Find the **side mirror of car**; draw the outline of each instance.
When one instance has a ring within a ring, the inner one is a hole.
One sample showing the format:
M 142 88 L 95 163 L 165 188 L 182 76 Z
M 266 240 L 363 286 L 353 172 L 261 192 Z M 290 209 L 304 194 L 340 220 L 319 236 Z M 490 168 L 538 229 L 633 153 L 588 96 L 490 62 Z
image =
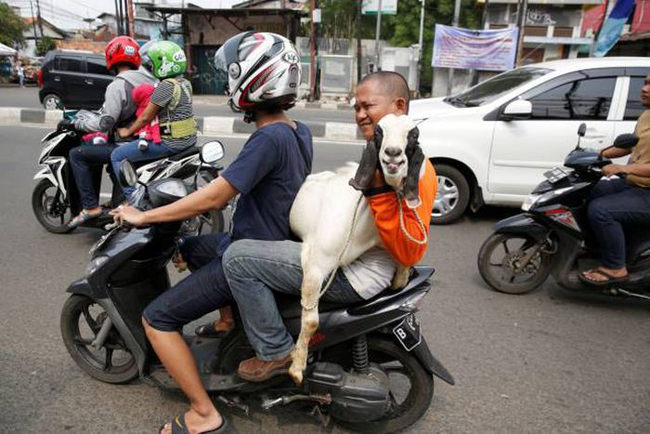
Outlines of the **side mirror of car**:
M 119 166 L 119 178 L 120 184 L 124 187 L 131 187 L 135 186 L 138 180 L 137 174 L 132 164 L 127 160 L 123 160 Z
M 200 158 L 203 163 L 210 164 L 214 163 L 220 160 L 224 157 L 224 147 L 222 143 L 218 141 L 211 141 L 206 143 L 202 146 L 200 154 Z
M 585 123 L 581 123 L 578 129 L 578 131 L 577 133 L 579 137 L 583 137 L 585 136 L 587 127 Z
M 529 119 L 532 115 L 532 104 L 530 101 L 519 99 L 511 102 L 504 108 L 503 113 L 503 120 L 518 120 Z
M 639 138 L 636 134 L 621 134 L 615 138 L 613 145 L 614 147 L 624 149 L 629 149 L 637 145 Z

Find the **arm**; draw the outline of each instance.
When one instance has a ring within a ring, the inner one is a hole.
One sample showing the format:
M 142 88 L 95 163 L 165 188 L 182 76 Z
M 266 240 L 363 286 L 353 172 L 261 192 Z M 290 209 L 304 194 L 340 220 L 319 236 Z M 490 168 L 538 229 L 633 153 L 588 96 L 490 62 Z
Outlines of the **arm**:
M 617 158 L 625 156 L 630 154 L 631 153 L 631 149 L 622 149 L 613 147 L 609 147 L 604 149 L 600 152 L 601 156 L 605 157 L 606 158 Z
M 160 110 L 159 106 L 151 102 L 149 103 L 138 119 L 130 126 L 127 128 L 122 128 L 118 129 L 118 133 L 121 138 L 126 138 L 131 136 L 137 131 L 138 131 L 151 122 L 157 115 Z
M 603 173 L 607 176 L 613 175 L 621 173 L 630 175 L 634 175 L 642 177 L 650 177 L 650 164 L 633 163 L 625 165 L 611 164 L 606 166 L 602 168 Z
M 124 79 L 115 79 L 106 89 L 104 104 L 100 110 L 99 114 L 96 118 L 75 120 L 74 125 L 77 130 L 84 132 L 91 132 L 96 131 L 109 133 L 120 118 L 121 112 L 126 103 L 127 99 Z
M 111 213 L 117 221 L 124 220 L 136 226 L 140 226 L 149 224 L 176 221 L 182 220 L 202 214 L 212 209 L 220 209 L 224 207 L 230 199 L 240 193 L 223 177 L 219 177 L 214 181 L 204 187 L 180 200 L 168 205 L 143 212 L 129 206 L 115 209 Z

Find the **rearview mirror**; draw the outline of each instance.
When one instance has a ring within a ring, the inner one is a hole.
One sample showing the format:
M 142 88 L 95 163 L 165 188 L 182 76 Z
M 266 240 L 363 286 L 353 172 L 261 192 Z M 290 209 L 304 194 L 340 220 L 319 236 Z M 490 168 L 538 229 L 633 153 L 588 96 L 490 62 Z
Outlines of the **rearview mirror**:
M 527 119 L 531 117 L 532 113 L 532 102 L 525 100 L 519 99 L 511 102 L 505 107 L 503 113 L 505 120 Z
M 218 141 L 211 141 L 206 143 L 202 146 L 200 154 L 200 158 L 203 163 L 210 164 L 214 163 L 218 161 L 223 158 L 224 154 L 224 148 L 222 143 Z
M 624 149 L 629 149 L 637 145 L 639 138 L 636 134 L 621 134 L 615 138 L 613 145 L 614 147 Z
M 124 160 L 120 163 L 119 170 L 119 178 L 120 184 L 124 187 L 132 187 L 136 184 L 138 179 L 137 174 L 132 164 L 128 160 Z
M 587 127 L 585 123 L 581 123 L 578 129 L 578 134 L 580 137 L 584 137 L 585 136 Z

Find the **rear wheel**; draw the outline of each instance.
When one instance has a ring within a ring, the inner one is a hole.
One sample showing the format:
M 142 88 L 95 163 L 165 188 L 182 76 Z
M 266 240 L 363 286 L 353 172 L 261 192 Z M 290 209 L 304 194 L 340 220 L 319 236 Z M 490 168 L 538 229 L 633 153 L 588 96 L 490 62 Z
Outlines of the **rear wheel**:
M 41 225 L 50 232 L 60 234 L 68 233 L 73 229 L 67 226 L 72 217 L 71 212 L 67 203 L 63 197 L 60 189 L 47 179 L 41 179 L 35 187 L 32 196 L 32 205 L 35 216 Z
M 384 372 L 388 375 L 390 383 L 390 404 L 387 413 L 380 419 L 370 422 L 355 422 L 336 420 L 339 425 L 358 432 L 379 433 L 391 433 L 403 430 L 415 423 L 426 413 L 432 400 L 434 391 L 433 376 L 429 374 L 415 357 L 392 340 L 375 337 L 369 337 L 368 342 L 369 362 L 379 365 Z
M 436 164 L 435 168 L 438 184 L 438 188 L 432 212 L 432 216 L 431 223 L 440 225 L 452 223 L 459 219 L 464 213 L 468 205 L 470 197 L 470 187 L 468 182 L 464 175 L 459 170 L 452 166 L 444 164 Z

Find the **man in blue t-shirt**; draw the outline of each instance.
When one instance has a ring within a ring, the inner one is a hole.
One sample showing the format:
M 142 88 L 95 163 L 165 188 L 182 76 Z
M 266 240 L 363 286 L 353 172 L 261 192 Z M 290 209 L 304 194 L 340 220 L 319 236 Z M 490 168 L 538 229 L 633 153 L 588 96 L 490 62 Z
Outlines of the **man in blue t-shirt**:
M 229 74 L 230 103 L 246 112 L 246 120 L 255 122 L 257 130 L 248 140 L 234 162 L 214 182 L 172 204 L 143 212 L 131 207 L 120 207 L 112 212 L 116 219 L 127 221 L 135 226 L 182 220 L 225 207 L 229 200 L 240 194 L 233 220 L 233 229 L 229 235 L 224 233 L 188 238 L 180 251 L 193 270 L 192 274 L 162 294 L 147 307 L 143 314 L 143 326 L 148 338 L 162 363 L 190 400 L 192 407 L 174 421 L 187 431 L 202 432 L 225 429 L 224 421 L 209 398 L 201 382 L 194 358 L 180 332 L 184 325 L 214 310 L 235 304 L 223 272 L 221 258 L 230 243 L 237 239 L 285 240 L 291 237 L 289 215 L 292 203 L 300 187 L 311 170 L 313 154 L 312 137 L 307 126 L 288 119 L 285 110 L 293 106 L 300 81 L 299 56 L 288 40 L 273 34 L 248 32 L 229 39 L 215 55 L 215 65 Z M 264 73 L 272 67 L 277 74 L 271 77 Z M 161 432 L 172 432 L 169 423 Z M 237 64 L 237 74 L 232 74 L 233 64 Z M 235 59 L 223 58 L 229 55 Z

